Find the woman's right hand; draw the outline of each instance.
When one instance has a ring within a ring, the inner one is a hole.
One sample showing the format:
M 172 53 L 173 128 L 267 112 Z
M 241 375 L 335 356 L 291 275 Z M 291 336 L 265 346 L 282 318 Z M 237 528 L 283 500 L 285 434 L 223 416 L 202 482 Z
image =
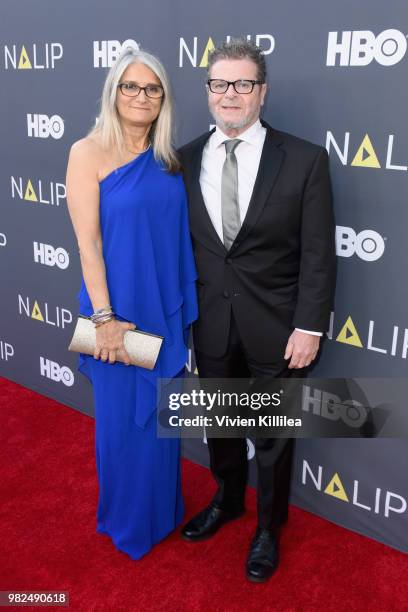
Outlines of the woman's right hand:
M 130 365 L 130 358 L 124 346 L 124 334 L 129 330 L 135 329 L 136 325 L 132 323 L 124 322 L 113 319 L 96 328 L 96 345 L 94 355 L 94 359 L 100 359 L 105 362 L 108 360 L 112 365 L 115 362 L 118 354 L 120 354 L 121 359 L 126 365 Z

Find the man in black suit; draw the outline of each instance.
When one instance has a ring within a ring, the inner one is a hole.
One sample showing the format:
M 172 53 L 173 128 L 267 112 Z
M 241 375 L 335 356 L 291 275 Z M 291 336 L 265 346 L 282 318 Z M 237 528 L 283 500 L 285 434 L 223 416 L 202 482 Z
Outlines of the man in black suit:
M 189 200 L 191 231 L 198 272 L 199 318 L 193 329 L 198 374 L 203 378 L 270 377 L 302 376 L 317 354 L 321 335 L 328 329 L 335 278 L 334 224 L 327 151 L 323 148 L 272 128 L 259 118 L 267 89 L 265 59 L 259 48 L 245 40 L 234 40 L 217 46 L 209 56 L 207 88 L 209 107 L 216 122 L 216 128 L 183 147 L 180 153 Z M 278 566 L 278 530 L 287 518 L 293 439 L 256 439 L 258 526 L 251 544 L 246 566 L 246 577 L 255 582 L 264 582 Z M 218 488 L 212 503 L 183 527 L 182 536 L 189 541 L 199 541 L 214 535 L 223 524 L 243 514 L 247 472 L 246 439 L 208 439 L 211 466 Z

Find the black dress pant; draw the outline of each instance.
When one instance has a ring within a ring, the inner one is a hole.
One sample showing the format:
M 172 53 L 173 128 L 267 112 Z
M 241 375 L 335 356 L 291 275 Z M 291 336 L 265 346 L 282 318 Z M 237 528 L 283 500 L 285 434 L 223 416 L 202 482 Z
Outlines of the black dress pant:
M 290 480 L 294 440 L 282 438 L 257 438 L 254 442 L 258 475 L 257 490 L 257 505 L 258 527 L 275 530 L 287 520 Z M 226 511 L 234 513 L 244 509 L 248 470 L 246 438 L 207 438 L 211 471 L 218 485 L 218 489 L 213 500 L 216 505 Z M 203 378 L 300 377 L 304 376 L 304 370 L 287 368 L 287 362 L 282 358 L 281 362 L 260 363 L 253 360 L 246 352 L 242 344 L 232 312 L 227 352 L 221 358 L 213 358 L 196 350 L 196 359 L 199 376 Z

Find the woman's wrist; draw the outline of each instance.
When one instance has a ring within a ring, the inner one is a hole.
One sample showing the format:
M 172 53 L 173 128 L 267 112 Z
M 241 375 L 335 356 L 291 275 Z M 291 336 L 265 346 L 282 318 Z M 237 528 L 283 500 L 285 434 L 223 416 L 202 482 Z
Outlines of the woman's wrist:
M 105 307 L 97 309 L 94 312 L 90 317 L 96 328 L 97 327 L 114 319 L 114 313 L 110 305 Z
M 94 323 L 95 327 L 96 328 L 100 327 L 112 321 L 115 321 L 116 319 L 114 315 L 110 316 L 112 317 L 106 318 L 107 319 L 95 324 Z

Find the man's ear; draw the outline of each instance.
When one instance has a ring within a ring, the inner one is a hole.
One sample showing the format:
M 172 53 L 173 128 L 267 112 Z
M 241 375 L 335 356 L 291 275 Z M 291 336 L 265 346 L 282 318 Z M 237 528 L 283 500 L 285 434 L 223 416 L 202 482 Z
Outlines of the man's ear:
M 267 93 L 268 87 L 266 83 L 263 83 L 261 86 L 261 106 L 265 105 L 264 104 L 265 98 Z

